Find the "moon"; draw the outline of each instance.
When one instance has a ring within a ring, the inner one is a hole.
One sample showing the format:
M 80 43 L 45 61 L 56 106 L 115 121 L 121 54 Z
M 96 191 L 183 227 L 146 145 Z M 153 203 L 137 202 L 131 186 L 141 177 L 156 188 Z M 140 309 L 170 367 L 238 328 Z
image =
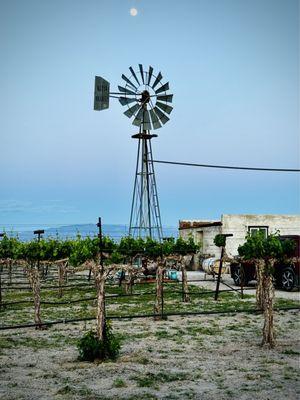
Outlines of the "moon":
M 131 16 L 135 16 L 139 13 L 138 12 L 136 8 L 131 8 L 130 10 L 130 14 Z

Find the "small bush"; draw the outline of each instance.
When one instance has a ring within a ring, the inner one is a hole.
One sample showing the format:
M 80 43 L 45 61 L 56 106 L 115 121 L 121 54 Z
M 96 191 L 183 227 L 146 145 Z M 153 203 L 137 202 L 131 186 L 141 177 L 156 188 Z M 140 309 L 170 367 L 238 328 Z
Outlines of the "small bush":
M 226 243 L 226 236 L 225 236 L 222 234 L 217 234 L 214 239 L 214 244 L 218 247 L 225 247 Z
M 90 331 L 84 334 L 84 336 L 79 340 L 77 345 L 79 352 L 79 359 L 83 361 L 93 361 L 97 359 L 102 360 L 108 359 L 115 360 L 119 353 L 120 347 L 120 339 L 115 336 L 112 332 L 111 324 L 108 322 L 106 322 L 104 338 L 101 342 L 97 337 L 95 331 Z

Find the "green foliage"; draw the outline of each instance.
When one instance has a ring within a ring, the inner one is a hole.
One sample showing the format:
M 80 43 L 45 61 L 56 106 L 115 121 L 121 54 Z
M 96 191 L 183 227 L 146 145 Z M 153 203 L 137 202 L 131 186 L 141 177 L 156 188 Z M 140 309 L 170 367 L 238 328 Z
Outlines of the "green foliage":
M 140 238 L 135 239 L 131 237 L 122 238 L 118 247 L 118 252 L 125 256 L 134 256 L 138 254 L 142 254 L 150 258 L 155 259 L 161 256 L 167 256 L 171 254 L 181 254 L 196 253 L 200 247 L 194 243 L 193 237 L 189 237 L 187 241 L 179 237 L 175 242 L 175 238 L 171 238 L 161 243 L 151 238 L 144 239 Z
M 0 258 L 23 259 L 29 262 L 44 261 L 53 261 L 61 259 L 69 258 L 70 264 L 76 267 L 89 260 L 99 261 L 100 251 L 100 239 L 97 237 L 87 237 L 83 238 L 79 235 L 73 240 L 64 240 L 57 238 L 41 238 L 39 242 L 37 239 L 26 242 L 22 242 L 17 238 L 12 238 L 5 235 L 0 242 Z M 156 259 L 161 256 L 167 256 L 171 254 L 183 254 L 194 253 L 198 251 L 199 246 L 195 244 L 194 240 L 191 236 L 186 240 L 179 238 L 176 240 L 172 238 L 161 243 L 151 238 L 144 239 L 140 238 L 124 237 L 118 244 L 108 237 L 103 237 L 102 242 L 102 251 L 110 255 L 105 261 L 106 264 L 115 263 L 123 263 L 130 258 L 136 255 L 141 254 L 153 259 Z
M 78 235 L 77 239 L 73 241 L 72 248 L 70 256 L 70 263 L 75 266 L 82 265 L 85 261 L 92 260 L 96 261 L 99 260 L 100 248 L 100 239 L 97 237 L 90 237 L 82 238 Z M 116 247 L 116 245 L 113 240 L 107 237 L 103 237 L 102 242 L 102 252 L 112 253 Z
M 262 259 L 267 260 L 271 258 L 280 259 L 287 257 L 291 255 L 294 249 L 295 244 L 290 240 L 285 240 L 283 241 L 279 239 L 279 233 L 269 235 L 266 239 L 263 232 L 258 232 L 254 235 L 247 235 L 245 243 L 238 248 L 238 252 L 240 256 L 244 257 L 245 260 L 254 259 Z
M 113 334 L 111 324 L 107 321 L 105 325 L 105 330 L 103 342 L 99 340 L 94 331 L 90 331 L 84 334 L 84 336 L 79 340 L 77 345 L 79 352 L 79 359 L 83 361 L 105 360 L 108 359 L 115 360 L 119 353 L 121 347 L 119 338 Z
M 217 234 L 214 239 L 214 244 L 218 247 L 225 247 L 226 243 L 226 236 L 225 236 L 221 234 Z
M 142 254 L 144 251 L 145 244 L 143 239 L 141 238 L 134 239 L 133 237 L 127 236 L 122 238 L 119 244 L 118 249 L 119 253 L 125 256 L 130 256 L 130 257 L 134 256 L 138 254 Z
M 0 258 L 3 259 L 7 258 L 16 259 L 20 257 L 18 257 L 20 250 L 20 246 L 21 242 L 17 238 L 13 237 L 8 237 L 6 233 L 4 235 L 0 241 Z
M 199 250 L 199 246 L 195 243 L 192 237 L 191 236 L 186 240 L 182 239 L 184 238 L 179 237 L 174 244 L 172 253 L 177 253 L 182 254 L 195 253 Z

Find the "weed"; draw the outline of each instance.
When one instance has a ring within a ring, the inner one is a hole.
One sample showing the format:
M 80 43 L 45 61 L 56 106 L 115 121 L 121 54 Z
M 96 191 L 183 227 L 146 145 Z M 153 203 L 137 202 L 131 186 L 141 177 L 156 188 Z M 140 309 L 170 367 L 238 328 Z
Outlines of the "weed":
M 96 336 L 95 332 L 91 331 L 87 332 L 78 342 L 77 346 L 79 351 L 79 359 L 85 361 L 93 361 L 97 359 L 101 360 L 110 359 L 114 360 L 118 356 L 120 348 L 121 347 L 119 338 L 112 334 L 111 325 L 106 321 L 104 338 L 101 342 Z
M 300 352 L 296 351 L 292 349 L 287 349 L 286 351 L 285 349 L 282 353 L 282 354 L 291 355 L 300 355 Z
M 120 388 L 127 387 L 127 386 L 126 382 L 122 379 L 120 378 L 116 378 L 113 383 L 113 386 L 117 388 Z

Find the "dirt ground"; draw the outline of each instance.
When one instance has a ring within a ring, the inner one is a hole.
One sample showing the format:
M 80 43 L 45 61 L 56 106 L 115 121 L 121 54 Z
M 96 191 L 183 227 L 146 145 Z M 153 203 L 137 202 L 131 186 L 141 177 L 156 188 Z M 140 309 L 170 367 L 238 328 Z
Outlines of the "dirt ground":
M 194 285 L 203 287 L 210 290 L 215 290 L 216 286 L 216 281 L 212 282 L 210 281 L 214 278 L 210 275 L 202 271 L 188 271 L 187 274 L 189 282 L 200 280 L 204 280 L 200 282 L 193 282 Z M 293 291 L 285 291 L 281 289 L 275 288 L 275 298 L 289 299 L 291 300 L 300 301 L 300 294 L 299 290 L 293 289 Z M 229 274 L 222 274 L 222 280 L 220 286 L 220 290 L 228 289 L 228 285 L 236 289 L 240 289 L 239 287 L 235 286 L 233 280 Z M 255 295 L 256 291 L 256 281 L 251 281 L 245 288 L 244 293 L 252 295 Z M 178 272 L 178 279 L 181 280 L 181 272 Z
M 88 400 L 123 399 L 239 399 L 243 400 L 250 399 L 267 400 L 297 399 L 300 392 L 299 377 L 299 357 L 300 353 L 299 332 L 299 313 L 295 311 L 282 311 L 275 314 L 275 324 L 277 332 L 277 347 L 271 350 L 260 347 L 262 324 L 262 315 L 242 314 L 219 316 L 170 317 L 165 321 L 154 321 L 150 318 L 130 320 L 113 321 L 113 330 L 122 337 L 122 346 L 119 358 L 115 362 L 91 363 L 78 361 L 77 340 L 92 324 L 77 323 L 73 324 L 56 325 L 44 331 L 29 329 L 1 332 L 1 373 L 0 400 L 25 399 L 84 399 Z

